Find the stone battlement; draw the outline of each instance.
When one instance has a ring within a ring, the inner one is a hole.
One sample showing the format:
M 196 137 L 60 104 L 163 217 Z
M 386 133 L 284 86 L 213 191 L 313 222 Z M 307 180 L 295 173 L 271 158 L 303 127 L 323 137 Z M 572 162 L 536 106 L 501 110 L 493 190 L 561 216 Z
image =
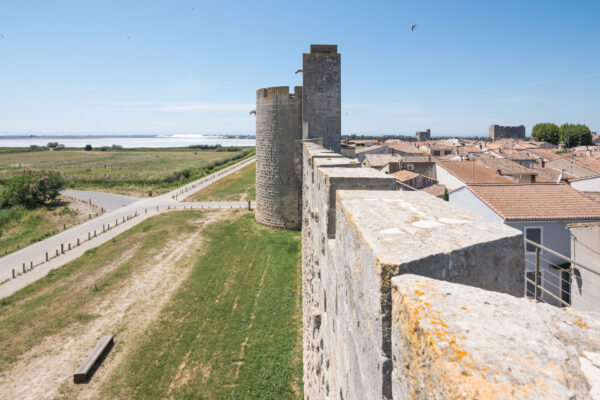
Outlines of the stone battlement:
M 310 54 L 337 54 L 337 45 L 311 45 L 310 48 Z
M 600 320 L 597 315 L 536 304 L 523 298 L 524 284 L 523 240 L 521 232 L 503 224 L 489 222 L 477 215 L 423 192 L 398 191 L 395 180 L 381 172 L 357 167 L 357 162 L 321 147 L 319 139 L 302 142 L 302 243 L 304 390 L 306 399 L 336 399 L 565 398 L 588 399 L 600 383 L 592 377 L 600 372 Z
M 267 102 L 278 102 L 282 103 L 288 100 L 291 102 L 302 99 L 302 87 L 298 86 L 294 87 L 294 93 L 290 93 L 290 88 L 287 86 L 280 86 L 274 87 L 264 88 L 258 89 L 256 94 L 257 101 L 262 103 Z

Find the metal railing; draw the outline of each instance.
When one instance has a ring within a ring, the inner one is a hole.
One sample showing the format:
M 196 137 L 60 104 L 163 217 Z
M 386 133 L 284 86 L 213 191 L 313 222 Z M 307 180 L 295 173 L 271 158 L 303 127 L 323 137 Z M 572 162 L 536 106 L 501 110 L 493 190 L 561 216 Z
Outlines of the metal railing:
M 585 298 L 579 296 L 577 303 L 585 305 L 591 309 L 600 308 L 600 268 L 595 269 L 574 260 L 556 251 L 525 238 L 525 263 L 531 268 L 525 272 L 526 296 L 539 301 L 563 307 L 570 307 L 572 303 L 572 285 L 574 278 L 576 281 L 582 279 L 581 271 L 591 275 L 594 279 L 586 279 L 586 286 L 593 285 L 592 290 L 587 289 Z M 527 252 L 528 245 L 534 247 L 534 251 Z M 551 260 L 547 257 L 555 257 L 555 260 Z M 561 264 L 556 259 L 563 260 Z

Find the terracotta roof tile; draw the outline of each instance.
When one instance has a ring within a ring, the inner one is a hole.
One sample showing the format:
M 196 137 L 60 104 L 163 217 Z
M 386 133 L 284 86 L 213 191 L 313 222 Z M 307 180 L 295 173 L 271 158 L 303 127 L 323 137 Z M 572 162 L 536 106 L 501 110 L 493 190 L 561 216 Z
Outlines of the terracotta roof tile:
M 419 176 L 420 174 L 418 173 L 406 170 L 402 170 L 398 171 L 388 175 L 402 182 L 404 182 L 415 178 Z
M 446 187 L 447 186 L 443 185 L 435 184 L 437 185 L 432 185 L 422 189 L 421 190 L 437 197 L 440 197 L 444 195 Z
M 384 147 L 383 145 L 373 145 L 375 146 L 363 147 L 357 147 L 355 151 L 356 154 L 372 151 Z
M 474 161 L 440 161 L 436 162 L 443 168 L 466 184 L 479 183 L 512 183 L 512 181 L 508 178 L 497 175 L 495 172 Z
M 600 203 L 594 201 L 567 184 L 506 184 L 504 185 L 471 185 L 467 188 L 505 220 L 565 220 L 600 219 Z

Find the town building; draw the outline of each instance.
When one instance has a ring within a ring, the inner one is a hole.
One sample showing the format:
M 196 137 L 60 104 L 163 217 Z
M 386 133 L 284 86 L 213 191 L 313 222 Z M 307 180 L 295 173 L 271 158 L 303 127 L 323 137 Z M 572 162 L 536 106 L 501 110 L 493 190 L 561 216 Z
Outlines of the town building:
M 522 231 L 525 238 L 567 257 L 571 257 L 571 234 L 568 224 L 580 223 L 600 222 L 600 203 L 592 200 L 566 184 L 471 184 L 449 193 L 449 201 L 482 216 L 489 221 L 497 221 Z M 565 260 L 549 252 L 541 250 L 539 262 L 541 275 L 538 279 L 546 290 L 541 295 L 545 302 L 558 306 L 562 305 L 558 298 L 570 305 L 571 279 L 570 270 L 565 268 Z M 536 247 L 526 242 L 525 249 L 526 275 L 530 278 L 535 269 Z M 531 286 L 525 291 L 531 296 L 533 290 Z

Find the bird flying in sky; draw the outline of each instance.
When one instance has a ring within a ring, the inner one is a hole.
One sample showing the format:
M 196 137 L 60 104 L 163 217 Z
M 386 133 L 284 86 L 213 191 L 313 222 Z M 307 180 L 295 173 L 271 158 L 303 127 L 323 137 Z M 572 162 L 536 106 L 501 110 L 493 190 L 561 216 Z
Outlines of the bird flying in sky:
M 298 69 L 295 73 L 296 74 L 303 72 L 302 69 Z
M 412 25 L 411 30 L 412 31 L 414 31 L 415 30 L 417 25 Z
M 255 110 L 251 110 L 253 111 L 250 111 L 250 115 L 256 115 L 256 111 Z

